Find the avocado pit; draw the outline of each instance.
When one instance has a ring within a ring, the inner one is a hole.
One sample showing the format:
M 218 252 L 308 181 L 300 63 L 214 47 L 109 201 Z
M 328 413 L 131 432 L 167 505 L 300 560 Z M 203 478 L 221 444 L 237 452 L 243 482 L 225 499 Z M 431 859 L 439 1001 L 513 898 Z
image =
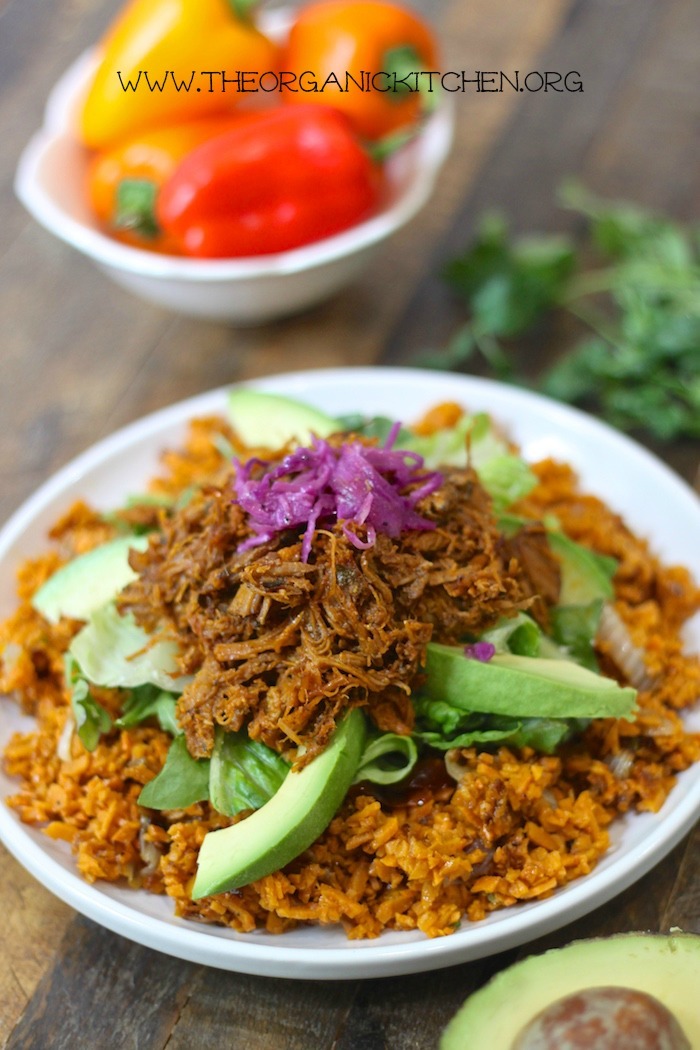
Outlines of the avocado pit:
M 512 1050 L 693 1050 L 677 1020 L 668 1008 L 652 995 L 632 988 L 620 987 L 593 987 L 560 998 L 534 1017 L 519 1034 L 513 1043 Z

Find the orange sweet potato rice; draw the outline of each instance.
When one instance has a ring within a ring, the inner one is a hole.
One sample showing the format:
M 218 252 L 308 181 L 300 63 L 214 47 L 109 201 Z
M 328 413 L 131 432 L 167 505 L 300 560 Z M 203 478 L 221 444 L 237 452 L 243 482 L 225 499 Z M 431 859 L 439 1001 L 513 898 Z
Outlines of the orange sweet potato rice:
M 247 931 L 260 927 L 276 935 L 298 924 L 341 924 L 349 938 L 375 938 L 385 929 L 420 930 L 429 938 L 449 934 L 466 921 L 478 921 L 495 910 L 551 895 L 557 888 L 590 873 L 609 846 L 610 824 L 628 811 L 659 811 L 679 773 L 700 759 L 700 736 L 686 732 L 680 715 L 700 697 L 700 660 L 683 652 L 679 631 L 700 605 L 700 591 L 684 568 L 661 565 L 643 540 L 632 533 L 619 516 L 593 496 L 582 494 L 570 467 L 547 460 L 534 466 L 539 485 L 517 509 L 533 519 L 554 513 L 569 537 L 617 560 L 615 609 L 644 658 L 647 673 L 635 721 L 598 720 L 554 757 L 523 750 L 465 751 L 458 757 L 464 774 L 459 782 L 425 771 L 404 791 L 389 798 L 363 784 L 353 788 L 325 833 L 296 862 L 242 889 L 193 902 L 190 897 L 199 847 L 207 831 L 230 822 L 204 803 L 154 816 L 137 805 L 140 790 L 162 768 L 171 738 L 154 725 L 112 731 L 89 753 L 74 732 L 63 677 L 63 654 L 80 624 L 64 620 L 52 627 L 30 606 L 31 595 L 63 562 L 111 537 L 115 525 L 84 504 L 77 504 L 51 529 L 51 551 L 24 564 L 19 574 L 17 612 L 0 627 L 0 690 L 36 719 L 36 729 L 14 737 L 3 755 L 6 772 L 17 780 L 17 791 L 7 802 L 25 822 L 70 845 L 80 873 L 87 881 L 119 881 L 172 897 L 177 915 Z M 162 476 L 152 482 L 152 492 L 174 495 L 219 475 L 225 462 L 211 437 L 222 433 L 235 444 L 235 436 L 219 418 L 194 421 L 184 450 L 165 454 Z M 599 656 L 606 673 L 621 677 L 601 642 Z M 99 689 L 99 701 L 114 714 L 117 696 Z M 444 421 L 446 409 L 425 418 L 424 430 Z M 153 513 L 138 507 L 126 516 Z

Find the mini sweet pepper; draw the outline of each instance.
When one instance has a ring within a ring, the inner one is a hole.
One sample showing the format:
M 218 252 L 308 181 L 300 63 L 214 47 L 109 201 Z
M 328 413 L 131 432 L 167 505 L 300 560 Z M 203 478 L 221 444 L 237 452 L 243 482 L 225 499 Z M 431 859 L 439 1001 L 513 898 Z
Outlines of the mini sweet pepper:
M 95 153 L 88 164 L 87 193 L 92 210 L 106 232 L 123 242 L 134 246 L 167 253 L 177 252 L 177 248 L 159 228 L 155 220 L 155 202 L 162 186 L 186 156 L 203 143 L 235 127 L 241 116 L 234 114 L 174 124 L 146 130 L 121 141 L 114 147 Z
M 234 129 L 199 146 L 183 160 L 163 186 L 156 202 L 156 222 L 184 254 L 200 257 L 243 257 L 282 252 L 328 237 L 361 222 L 376 210 L 382 193 L 378 169 L 355 136 L 345 115 L 330 107 L 280 107 L 243 117 Z
M 80 131 L 83 142 L 90 148 L 105 148 L 134 133 L 170 122 L 205 117 L 230 111 L 243 95 L 234 71 L 247 70 L 274 70 L 277 65 L 277 48 L 255 25 L 249 10 L 254 0 L 130 0 L 112 25 L 98 48 L 98 65 L 81 114 Z
M 346 113 L 359 134 L 369 140 L 377 140 L 415 123 L 419 117 L 430 84 L 422 74 L 436 69 L 437 46 L 434 35 L 423 19 L 402 4 L 384 0 L 314 0 L 296 14 L 281 56 L 281 68 L 296 78 L 296 90 L 284 90 L 283 101 L 292 104 L 307 103 L 330 104 Z

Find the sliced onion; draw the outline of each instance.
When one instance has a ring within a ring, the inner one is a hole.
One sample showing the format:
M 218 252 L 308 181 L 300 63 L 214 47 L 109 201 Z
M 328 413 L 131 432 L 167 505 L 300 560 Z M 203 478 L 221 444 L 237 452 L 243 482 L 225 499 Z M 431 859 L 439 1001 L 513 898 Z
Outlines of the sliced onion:
M 473 867 L 470 874 L 472 879 L 476 879 L 486 874 L 490 873 L 495 849 L 484 844 L 481 839 L 477 839 L 472 846 L 470 852 L 478 849 L 482 849 L 486 852 L 484 858 L 477 864 Z
M 150 826 L 150 822 L 147 817 L 142 816 L 140 820 L 139 843 L 139 852 L 144 865 L 141 871 L 141 876 L 147 876 L 155 873 L 159 866 L 161 855 L 155 844 L 146 838 L 146 834 Z
M 627 627 L 614 608 L 606 603 L 602 609 L 597 639 L 607 645 L 611 657 L 633 687 L 639 690 L 649 689 L 652 684 L 652 679 L 645 664 L 644 651 L 633 642 Z
M 606 763 L 616 779 L 623 780 L 629 775 L 633 763 L 634 757 L 631 751 L 624 749 L 614 755 L 611 755 L 606 759 Z
M 445 753 L 445 767 L 448 774 L 455 782 L 460 782 L 467 771 L 469 767 L 458 748 L 452 748 Z
M 56 745 L 56 756 L 63 762 L 69 762 L 72 758 L 72 739 L 75 728 L 75 721 L 71 710 L 68 709 L 64 725 Z
M 0 654 L 3 666 L 6 672 L 13 670 L 22 652 L 22 648 L 15 642 L 9 641 L 5 646 Z

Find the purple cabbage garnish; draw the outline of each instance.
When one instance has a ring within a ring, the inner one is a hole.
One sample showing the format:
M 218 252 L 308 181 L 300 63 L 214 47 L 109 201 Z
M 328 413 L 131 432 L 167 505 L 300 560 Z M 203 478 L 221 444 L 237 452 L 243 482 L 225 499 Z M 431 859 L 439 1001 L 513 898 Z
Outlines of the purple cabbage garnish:
M 234 482 L 235 500 L 246 513 L 253 535 L 240 546 L 241 551 L 260 545 L 286 529 L 304 527 L 301 555 L 302 561 L 308 561 L 314 532 L 317 527 L 341 522 L 344 536 L 359 550 L 373 546 L 378 532 L 396 538 L 405 530 L 431 530 L 436 525 L 416 512 L 416 505 L 440 486 L 443 476 L 435 471 L 423 472 L 424 458 L 415 452 L 392 449 L 400 426 L 395 423 L 383 447 L 367 446 L 358 441 L 350 441 L 336 447 L 314 435 L 310 446 L 295 449 L 276 464 L 254 458 L 246 462 L 234 461 Z M 366 539 L 361 539 L 356 530 L 358 525 L 364 527 Z
M 483 641 L 477 641 L 477 642 L 469 644 L 464 647 L 464 655 L 468 657 L 485 663 L 490 661 L 496 652 L 496 647 L 491 642 Z

